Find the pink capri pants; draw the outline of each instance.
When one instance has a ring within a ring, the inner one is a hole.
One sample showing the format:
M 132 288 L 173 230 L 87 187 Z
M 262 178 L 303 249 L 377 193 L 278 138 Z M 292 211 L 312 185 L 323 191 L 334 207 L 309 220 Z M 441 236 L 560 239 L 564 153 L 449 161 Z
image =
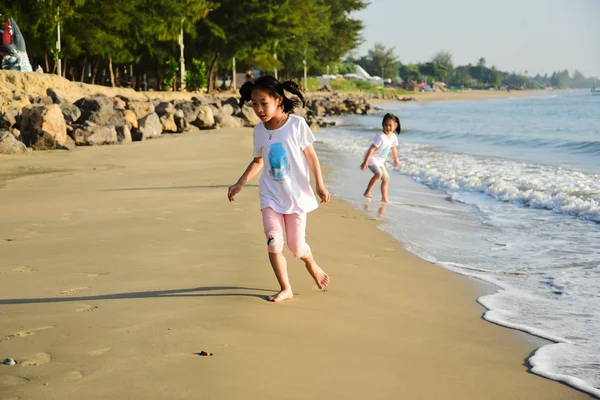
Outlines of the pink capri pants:
M 295 258 L 303 258 L 307 257 L 311 254 L 311 250 L 309 246 L 306 242 L 306 221 L 307 217 L 306 213 L 298 214 L 281 214 L 275 211 L 271 207 L 262 209 L 263 224 L 269 253 L 282 253 L 284 245 L 284 226 L 288 246 Z

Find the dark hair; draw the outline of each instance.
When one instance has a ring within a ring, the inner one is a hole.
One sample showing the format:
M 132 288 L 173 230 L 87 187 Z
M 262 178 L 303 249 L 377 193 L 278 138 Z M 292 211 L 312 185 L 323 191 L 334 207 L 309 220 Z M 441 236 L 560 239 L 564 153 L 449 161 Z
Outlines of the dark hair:
M 382 121 L 382 125 L 384 124 L 386 120 L 390 119 L 396 122 L 397 124 L 396 133 L 399 134 L 400 134 L 401 130 L 401 123 L 399 117 L 391 113 L 386 113 L 388 114 L 385 114 Z
M 304 107 L 306 103 L 303 91 L 299 87 L 294 81 L 286 81 L 281 83 L 274 77 L 270 75 L 258 77 L 255 81 L 249 81 L 243 84 L 240 89 L 239 92 L 241 96 L 239 104 L 241 108 L 245 104 L 243 103 L 251 101 L 252 92 L 255 90 L 264 90 L 271 96 L 275 98 L 282 98 L 282 103 L 283 111 L 287 113 L 291 112 L 294 108 L 299 106 L 300 104 Z M 299 99 L 290 99 L 285 95 L 284 90 L 296 95 Z

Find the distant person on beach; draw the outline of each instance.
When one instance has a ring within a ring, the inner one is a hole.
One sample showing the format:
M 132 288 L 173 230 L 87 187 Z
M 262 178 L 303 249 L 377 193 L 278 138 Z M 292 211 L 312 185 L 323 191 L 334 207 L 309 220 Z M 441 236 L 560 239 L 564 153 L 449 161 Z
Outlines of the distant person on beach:
M 251 70 L 248 70 L 245 75 L 245 78 L 246 82 L 249 81 L 253 80 L 254 78 L 253 74 Z
M 368 167 L 374 174 L 370 180 L 363 196 L 372 199 L 371 191 L 376 184 L 381 178 L 381 186 L 382 202 L 389 203 L 388 195 L 389 175 L 385 166 L 385 162 L 388 154 L 391 148 L 393 157 L 394 167 L 399 165 L 397 150 L 398 140 L 394 133 L 400 134 L 401 126 L 399 118 L 393 114 L 389 113 L 384 116 L 382 123 L 383 131 L 376 134 L 372 143 L 365 154 L 364 160 L 360 167 L 362 171 Z
M 288 246 L 296 258 L 302 260 L 320 290 L 329 285 L 329 277 L 316 263 L 310 248 L 305 239 L 307 213 L 317 208 L 318 203 L 310 184 L 310 173 L 315 180 L 316 192 L 322 203 L 330 201 L 330 195 L 324 185 L 319 161 L 313 146 L 315 138 L 304 118 L 289 113 L 297 106 L 305 103 L 304 95 L 296 83 L 289 81 L 281 83 L 269 75 L 245 83 L 240 89 L 240 107 L 250 101 L 255 112 L 262 122 L 254 127 L 254 142 L 253 159 L 238 181 L 228 189 L 228 200 L 233 201 L 235 195 L 241 191 L 244 184 L 251 179 L 262 169 L 259 184 L 260 203 L 269 259 L 281 289 L 277 294 L 268 297 L 269 301 L 277 302 L 292 298 L 293 294 L 287 271 L 287 262 L 283 254 L 284 242 L 284 229 Z M 284 90 L 297 96 L 300 100 L 293 100 L 286 97 Z

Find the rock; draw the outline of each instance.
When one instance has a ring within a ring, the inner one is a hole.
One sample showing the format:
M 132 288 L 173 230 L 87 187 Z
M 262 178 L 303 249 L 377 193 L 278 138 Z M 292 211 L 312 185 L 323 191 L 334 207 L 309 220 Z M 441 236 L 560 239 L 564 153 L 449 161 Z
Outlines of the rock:
M 173 133 L 178 131 L 178 128 L 175 122 L 173 114 L 165 114 L 160 117 L 160 121 L 162 125 L 162 131 L 165 132 L 173 132 Z
M 16 361 L 12 358 L 8 357 L 3 360 L 2 364 L 10 366 L 12 366 L 16 365 Z
M 155 109 L 154 105 L 150 102 L 140 101 L 135 101 L 128 104 L 128 109 L 133 111 L 136 115 L 138 120 L 143 118 L 150 114 L 154 113 Z
M 174 105 L 176 109 L 183 111 L 184 117 L 187 122 L 191 123 L 196 120 L 199 112 L 200 107 L 200 103 L 194 102 L 185 101 L 183 102 L 176 102 Z
M 10 132 L 6 131 L 0 131 L 0 154 L 12 154 L 27 153 L 29 150 L 25 145 L 14 137 Z M 13 364 L 6 364 L 9 365 L 15 365 Z
M 68 103 L 64 98 L 64 97 L 60 91 L 56 89 L 52 88 L 47 88 L 46 90 L 46 94 L 51 98 L 54 104 L 58 104 L 60 105 L 64 103 Z
M 139 141 L 151 138 L 156 138 L 161 136 L 162 129 L 162 125 L 158 116 L 156 113 L 151 113 L 145 117 L 138 120 L 139 125 L 138 128 L 132 131 L 132 141 Z
M 73 104 L 66 102 L 64 102 L 60 104 L 61 111 L 65 120 L 66 123 L 69 124 L 76 122 L 79 119 L 81 115 L 81 111 L 78 107 Z
M 198 110 L 198 114 L 196 119 L 191 123 L 201 129 L 212 129 L 215 125 L 215 121 L 213 113 L 211 108 L 207 105 L 201 105 Z
M 254 111 L 253 108 L 247 105 L 244 105 L 239 115 L 249 126 L 254 126 L 260 123 L 261 121 Z
M 226 115 L 228 116 L 221 116 L 221 119 L 219 123 L 219 126 L 226 128 L 240 128 L 244 126 L 245 124 L 244 120 L 238 117 L 232 116 Z
M 113 107 L 115 110 L 119 110 L 123 111 L 126 110 L 127 106 L 127 103 L 123 99 L 119 97 L 116 97 L 112 99 L 113 103 Z
M 159 104 L 155 106 L 155 111 L 159 117 L 161 117 L 166 114 L 171 114 L 171 115 L 175 114 L 176 110 L 174 106 L 171 102 L 160 102 Z
M 176 112 L 174 116 L 174 120 L 177 127 L 177 132 L 182 132 L 188 129 L 189 125 L 187 121 L 185 120 L 183 111 L 181 110 L 176 110 Z
M 13 127 L 17 124 L 17 117 L 19 113 L 18 110 L 13 110 L 5 112 L 1 117 L 0 115 L 0 129 L 5 129 L 7 130 Z
M 84 127 L 78 128 L 72 133 L 75 144 L 79 146 L 88 145 L 104 145 L 117 143 L 118 139 L 116 128 L 111 125 L 107 126 L 93 125 L 89 125 Z
M 53 100 L 50 96 L 43 96 L 36 98 L 34 102 L 32 103 L 37 104 L 41 104 L 46 105 L 55 104 Z
M 236 109 L 230 104 L 224 104 L 221 108 L 220 112 L 223 116 L 227 115 L 231 115 L 238 114 L 236 113 L 240 111 L 239 107 L 235 107 L 237 108 L 237 112 Z
M 12 92 L 13 102 L 18 104 L 19 108 L 32 104 L 32 102 L 30 98 L 24 93 L 17 90 L 13 90 Z
M 124 117 L 125 119 L 132 127 L 137 129 L 138 127 L 138 119 L 136 115 L 133 111 L 129 110 L 125 110 L 124 113 Z
M 131 129 L 129 124 L 126 124 L 120 127 L 116 127 L 117 137 L 119 142 L 122 143 L 130 143 L 132 142 L 132 138 Z
M 66 123 L 59 105 L 55 104 L 49 105 L 31 105 L 23 108 L 21 118 L 21 135 L 25 144 L 32 148 L 41 150 L 48 149 L 54 149 L 65 143 L 67 135 Z
M 122 126 L 124 122 L 123 111 L 115 110 L 111 99 L 105 96 L 93 96 L 80 99 L 74 103 L 81 111 L 81 115 L 76 122 L 82 124 L 87 121 L 89 121 L 99 125 L 107 125 Z

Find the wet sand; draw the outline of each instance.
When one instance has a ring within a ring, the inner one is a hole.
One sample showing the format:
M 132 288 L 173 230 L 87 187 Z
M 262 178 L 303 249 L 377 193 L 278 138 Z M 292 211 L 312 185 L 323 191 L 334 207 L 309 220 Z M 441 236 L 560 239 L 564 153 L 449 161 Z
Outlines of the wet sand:
M 566 386 L 528 373 L 524 360 L 540 340 L 481 320 L 483 308 L 474 301 L 483 289 L 476 282 L 416 258 L 359 211 L 336 199 L 308 216 L 308 240 L 320 265 L 332 276 L 329 290 L 319 291 L 299 260 L 293 260 L 286 249 L 295 299 L 277 305 L 264 300 L 278 288 L 267 258 L 258 203 L 257 178 L 248 184 L 232 204 L 226 200 L 226 188 L 236 180 L 251 159 L 251 129 L 221 130 L 165 137 L 128 145 L 80 148 L 72 152 L 50 152 L 0 157 L 0 296 L 0 356 L 17 359 L 17 366 L 0 366 L 0 399 L 399 399 L 582 399 L 590 397 Z M 209 357 L 198 355 L 202 350 L 215 354 Z

